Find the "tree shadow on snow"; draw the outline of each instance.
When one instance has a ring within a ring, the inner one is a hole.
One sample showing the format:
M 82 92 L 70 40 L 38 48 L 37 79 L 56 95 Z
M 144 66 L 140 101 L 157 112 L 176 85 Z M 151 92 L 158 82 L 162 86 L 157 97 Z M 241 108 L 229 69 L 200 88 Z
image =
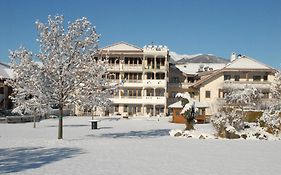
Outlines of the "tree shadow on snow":
M 81 149 L 75 148 L 54 148 L 32 147 L 17 147 L 15 148 L 10 148 L 0 149 L 0 174 L 5 173 L 13 173 L 20 172 L 25 170 L 38 168 L 44 165 L 48 164 L 65 159 L 74 157 L 78 155 L 83 153 Z
M 157 130 L 139 131 L 133 131 L 122 133 L 112 133 L 102 134 L 98 137 L 113 138 L 152 138 L 164 136 L 170 135 L 169 134 L 170 129 L 157 129 Z M 87 135 L 91 137 L 96 136 L 94 135 Z
M 91 125 L 81 124 L 73 124 L 71 125 L 63 125 L 63 127 L 86 127 L 87 125 L 87 127 Z M 47 125 L 49 126 L 45 126 L 48 127 L 58 127 L 58 125 Z

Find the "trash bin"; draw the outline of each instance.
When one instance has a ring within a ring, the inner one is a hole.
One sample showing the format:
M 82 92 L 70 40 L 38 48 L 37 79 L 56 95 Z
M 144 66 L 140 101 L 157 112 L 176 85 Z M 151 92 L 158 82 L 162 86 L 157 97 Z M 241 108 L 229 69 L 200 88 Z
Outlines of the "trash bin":
M 97 126 L 98 120 L 92 120 L 88 121 L 91 122 L 91 129 L 97 129 Z

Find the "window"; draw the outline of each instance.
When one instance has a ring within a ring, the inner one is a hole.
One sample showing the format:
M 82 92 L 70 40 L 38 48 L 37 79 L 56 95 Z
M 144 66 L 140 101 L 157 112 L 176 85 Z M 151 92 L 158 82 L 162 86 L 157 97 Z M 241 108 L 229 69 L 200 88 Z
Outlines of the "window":
M 125 73 L 124 75 L 124 79 L 127 80 L 128 80 L 128 73 Z
M 156 73 L 156 79 L 165 79 L 165 73 Z
M 142 96 L 142 91 L 143 90 L 139 89 L 137 91 L 137 96 Z
M 129 92 L 129 96 L 133 96 L 133 94 L 132 90 L 128 90 Z
M 133 60 L 134 64 L 137 64 L 138 58 L 134 58 Z
M 230 80 L 231 79 L 231 75 L 224 75 L 224 80 L 227 81 L 225 80 Z
M 128 64 L 129 62 L 129 58 L 126 57 L 125 60 L 125 64 Z
M 154 73 L 147 73 L 147 79 L 154 79 Z
M 116 73 L 116 79 L 120 79 L 120 73 Z
M 114 107 L 114 111 L 117 112 L 119 112 L 119 105 L 115 105 Z
M 125 104 L 123 111 L 126 112 L 127 112 L 127 110 L 128 106 L 126 105 Z
M 137 112 L 141 112 L 141 106 L 140 106 L 135 107 L 137 108 Z
M 189 83 L 194 83 L 194 77 L 187 77 L 188 84 Z
M 223 89 L 219 89 L 218 92 L 218 98 L 222 98 L 223 94 Z
M 138 75 L 138 80 L 142 80 L 142 74 L 140 72 Z
M 264 81 L 267 81 L 268 79 L 268 75 L 264 75 L 263 78 Z
M 254 75 L 253 77 L 253 81 L 261 81 L 261 76 Z
M 161 59 L 161 66 L 164 66 L 165 64 L 165 58 Z
M 240 79 L 240 75 L 235 75 L 234 78 L 235 81 L 239 81 Z
M 205 98 L 210 98 L 211 96 L 211 92 L 209 91 L 205 91 Z

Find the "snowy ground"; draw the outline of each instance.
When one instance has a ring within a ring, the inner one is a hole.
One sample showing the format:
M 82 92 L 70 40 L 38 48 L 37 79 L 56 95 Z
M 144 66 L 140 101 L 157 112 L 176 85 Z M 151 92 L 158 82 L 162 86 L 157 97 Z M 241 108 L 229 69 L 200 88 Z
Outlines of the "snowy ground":
M 281 141 L 239 140 L 230 140 L 218 139 L 205 140 L 170 137 L 168 132 L 172 129 L 183 129 L 184 125 L 169 123 L 167 118 L 163 118 L 159 121 L 155 118 L 120 119 L 102 120 L 99 124 L 99 130 L 90 130 L 89 118 L 73 117 L 64 118 L 64 140 L 57 140 L 57 119 L 51 119 L 39 122 L 35 130 L 32 123 L 16 124 L 0 124 L 0 174 L 10 173 L 13 174 L 45 174 L 58 175 L 65 174 L 69 175 L 72 174 L 119 175 L 169 175 L 173 174 L 178 175 L 206 174 L 223 175 L 236 174 L 259 175 L 265 174 L 276 175 L 281 174 Z M 205 124 L 197 127 L 206 127 Z

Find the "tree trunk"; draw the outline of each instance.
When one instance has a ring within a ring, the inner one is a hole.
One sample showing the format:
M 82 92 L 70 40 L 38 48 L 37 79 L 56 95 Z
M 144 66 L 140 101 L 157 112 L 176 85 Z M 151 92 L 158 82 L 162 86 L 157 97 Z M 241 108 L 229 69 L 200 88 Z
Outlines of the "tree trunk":
M 186 119 L 185 125 L 186 125 L 185 131 L 186 130 L 193 130 L 194 129 L 193 124 L 193 120 Z
M 63 139 L 63 108 L 60 104 L 59 111 L 59 119 L 58 134 L 58 139 Z
M 33 121 L 34 119 L 34 123 L 33 127 L 36 128 L 36 116 L 37 115 L 33 114 L 34 116 Z

